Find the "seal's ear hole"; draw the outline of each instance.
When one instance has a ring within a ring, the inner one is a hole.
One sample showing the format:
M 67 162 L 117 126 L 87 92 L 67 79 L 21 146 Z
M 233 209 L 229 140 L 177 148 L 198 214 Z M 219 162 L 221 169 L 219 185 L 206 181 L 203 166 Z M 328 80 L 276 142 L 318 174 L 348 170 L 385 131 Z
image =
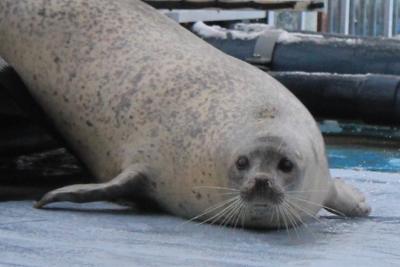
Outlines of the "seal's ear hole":
M 278 169 L 283 172 L 285 173 L 289 173 L 294 169 L 294 165 L 292 161 L 285 157 L 281 159 L 278 164 Z
M 249 168 L 250 164 L 248 157 L 244 156 L 241 156 L 237 159 L 236 164 L 236 168 L 239 170 L 244 170 L 248 168 Z

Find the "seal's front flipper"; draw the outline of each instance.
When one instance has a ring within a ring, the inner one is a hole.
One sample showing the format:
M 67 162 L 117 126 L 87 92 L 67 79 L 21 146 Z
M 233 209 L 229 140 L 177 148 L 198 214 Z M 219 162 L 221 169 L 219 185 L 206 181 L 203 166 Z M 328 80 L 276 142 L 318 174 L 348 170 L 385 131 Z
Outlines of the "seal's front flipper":
M 41 208 L 49 203 L 66 201 L 79 203 L 99 201 L 110 201 L 125 198 L 135 198 L 142 194 L 143 196 L 143 188 L 146 183 L 147 179 L 144 169 L 135 165 L 127 169 L 110 181 L 105 183 L 93 184 L 81 184 L 68 186 L 57 189 L 48 193 L 44 196 L 35 204 L 35 208 Z
M 366 202 L 365 196 L 359 190 L 352 186 L 347 184 L 339 178 L 335 178 L 332 184 L 332 188 L 328 199 L 325 204 L 326 209 L 330 212 L 334 213 L 341 216 L 352 217 L 361 217 L 368 216 L 371 210 L 371 208 Z

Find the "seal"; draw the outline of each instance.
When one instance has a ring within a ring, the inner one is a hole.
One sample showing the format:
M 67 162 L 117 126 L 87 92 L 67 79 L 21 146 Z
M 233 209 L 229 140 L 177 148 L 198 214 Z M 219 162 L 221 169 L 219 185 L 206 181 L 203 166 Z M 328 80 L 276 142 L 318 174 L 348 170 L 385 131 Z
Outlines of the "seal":
M 371 211 L 363 195 L 351 186 L 330 177 L 322 136 L 316 123 L 304 106 L 283 86 L 264 72 L 220 52 L 143 2 L 133 0 L 1 0 L 0 5 L 0 54 L 20 75 L 31 93 L 78 156 L 97 179 L 98 183 L 67 186 L 47 193 L 36 205 L 37 209 L 58 201 L 83 202 L 124 199 L 140 202 L 151 200 L 172 214 L 205 222 L 232 225 L 241 224 L 245 227 L 268 228 L 297 225 L 313 218 L 322 207 L 344 216 L 365 216 Z

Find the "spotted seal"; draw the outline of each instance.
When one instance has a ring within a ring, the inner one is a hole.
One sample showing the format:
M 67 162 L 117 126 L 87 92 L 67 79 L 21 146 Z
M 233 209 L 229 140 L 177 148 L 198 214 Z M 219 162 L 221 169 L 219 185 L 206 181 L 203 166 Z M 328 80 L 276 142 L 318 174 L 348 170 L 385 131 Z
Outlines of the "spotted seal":
M 49 192 L 35 205 L 39 208 L 57 201 L 84 202 L 121 199 L 140 201 L 151 200 L 170 213 L 207 222 L 234 225 L 239 221 L 246 227 L 268 228 L 300 223 L 314 216 L 322 207 L 343 216 L 365 216 L 371 211 L 362 194 L 352 187 L 330 177 L 322 136 L 316 123 L 304 106 L 280 84 L 264 72 L 220 52 L 141 1 L 133 0 L 1 0 L 0 5 L 0 53 L 17 71 L 28 87 L 32 95 L 48 115 L 78 156 L 98 180 L 95 184 L 72 185 Z

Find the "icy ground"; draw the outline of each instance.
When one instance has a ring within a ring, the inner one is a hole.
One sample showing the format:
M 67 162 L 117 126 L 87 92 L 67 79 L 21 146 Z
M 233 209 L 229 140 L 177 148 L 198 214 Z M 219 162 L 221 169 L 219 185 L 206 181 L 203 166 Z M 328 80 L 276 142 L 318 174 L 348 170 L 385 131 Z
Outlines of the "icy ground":
M 34 210 L 30 201 L 0 203 L 0 266 L 165 266 L 338 266 L 400 266 L 400 174 L 333 169 L 331 174 L 343 177 L 350 183 L 355 185 L 365 192 L 373 209 L 371 216 L 365 219 L 343 219 L 322 213 L 321 222 L 314 222 L 300 229 L 298 233 L 284 231 L 258 232 L 192 223 L 183 224 L 183 219 L 161 214 L 141 214 L 109 203 L 96 203 L 83 205 L 64 203 L 55 204 L 49 210 Z

